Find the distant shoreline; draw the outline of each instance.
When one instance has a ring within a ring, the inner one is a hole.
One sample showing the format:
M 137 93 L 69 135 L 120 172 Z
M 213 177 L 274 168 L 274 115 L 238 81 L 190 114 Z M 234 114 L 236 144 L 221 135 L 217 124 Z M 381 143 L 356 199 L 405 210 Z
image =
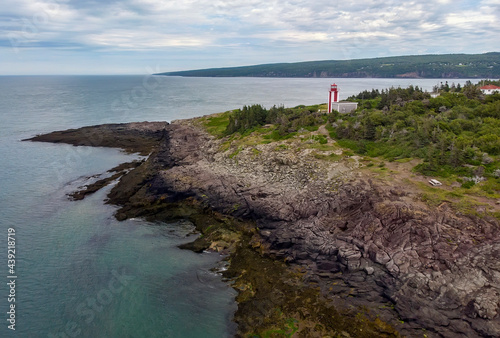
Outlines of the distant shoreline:
M 404 76 L 388 77 L 380 77 L 368 76 L 364 77 L 348 76 L 335 76 L 321 77 L 299 76 L 260 76 L 252 75 L 244 76 L 240 75 L 236 76 L 222 76 L 224 75 L 216 76 L 188 75 L 173 75 L 169 73 L 159 73 L 157 74 L 151 74 L 154 76 L 177 77 L 181 77 L 192 78 L 196 77 L 205 78 L 264 78 L 287 79 L 352 79 L 407 79 L 430 80 L 434 79 L 437 80 L 458 80 L 456 79 L 471 80 L 495 79 L 498 77 L 408 77 Z
M 282 78 L 397 78 L 432 79 L 479 79 L 483 78 L 492 79 L 500 78 L 500 53 L 494 52 L 482 54 L 457 54 L 404 56 L 364 59 L 316 61 L 289 63 L 264 64 L 247 66 L 214 68 L 167 72 L 153 74 L 158 75 L 194 77 L 259 77 Z

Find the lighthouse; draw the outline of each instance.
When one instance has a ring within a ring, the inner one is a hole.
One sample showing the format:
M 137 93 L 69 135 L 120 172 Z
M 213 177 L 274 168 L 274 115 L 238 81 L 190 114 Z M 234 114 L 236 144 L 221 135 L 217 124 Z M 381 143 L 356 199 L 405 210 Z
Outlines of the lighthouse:
M 358 102 L 341 101 L 343 102 L 339 102 L 338 88 L 336 84 L 334 84 L 336 83 L 332 84 L 329 91 L 328 112 L 329 113 L 330 113 L 334 110 L 339 112 L 340 113 L 349 113 L 357 109 Z
M 338 102 L 338 89 L 336 84 L 332 84 L 329 93 L 328 110 L 328 114 L 332 112 L 332 102 Z

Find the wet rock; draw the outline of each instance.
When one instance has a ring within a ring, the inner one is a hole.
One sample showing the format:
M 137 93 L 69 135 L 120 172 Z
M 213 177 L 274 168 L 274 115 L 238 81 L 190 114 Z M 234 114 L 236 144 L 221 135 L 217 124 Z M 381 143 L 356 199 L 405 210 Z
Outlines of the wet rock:
M 318 262 L 317 265 L 317 269 L 320 271 L 327 271 L 333 273 L 341 271 L 341 264 L 340 264 L 337 262 Z

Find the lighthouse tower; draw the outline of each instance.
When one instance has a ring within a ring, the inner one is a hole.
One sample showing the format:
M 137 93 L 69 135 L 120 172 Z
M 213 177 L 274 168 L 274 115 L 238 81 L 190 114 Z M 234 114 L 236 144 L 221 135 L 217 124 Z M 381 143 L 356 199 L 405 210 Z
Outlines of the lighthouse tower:
M 329 93 L 328 109 L 328 113 L 332 113 L 332 102 L 336 102 L 335 103 L 339 102 L 338 99 L 338 89 L 336 84 L 332 84 Z

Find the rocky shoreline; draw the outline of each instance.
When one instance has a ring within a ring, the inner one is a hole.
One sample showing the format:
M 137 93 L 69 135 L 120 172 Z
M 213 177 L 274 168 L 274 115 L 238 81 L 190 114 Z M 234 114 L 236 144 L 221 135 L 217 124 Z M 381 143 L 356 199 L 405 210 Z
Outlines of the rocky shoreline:
M 422 202 L 421 193 L 407 176 L 394 173 L 385 178 L 369 170 L 357 156 L 315 152 L 300 144 L 314 142 L 313 138 L 292 142 L 283 142 L 236 147 L 210 135 L 193 119 L 168 123 L 149 122 L 88 127 L 36 137 L 30 140 L 123 148 L 128 151 L 151 155 L 146 161 L 122 175 L 120 181 L 110 192 L 108 202 L 121 206 L 116 214 L 116 218 L 143 217 L 160 220 L 179 218 L 191 218 L 203 235 L 186 248 L 198 251 L 207 249 L 230 254 L 231 266 L 225 274 L 239 291 L 239 308 L 234 320 L 239 324 L 239 335 L 273 333 L 307 337 L 322 336 L 370 337 L 377 336 L 440 337 L 500 337 L 500 236 L 498 220 L 485 214 L 465 215 L 458 212 L 445 202 L 433 208 Z M 336 161 L 321 160 L 329 155 Z

